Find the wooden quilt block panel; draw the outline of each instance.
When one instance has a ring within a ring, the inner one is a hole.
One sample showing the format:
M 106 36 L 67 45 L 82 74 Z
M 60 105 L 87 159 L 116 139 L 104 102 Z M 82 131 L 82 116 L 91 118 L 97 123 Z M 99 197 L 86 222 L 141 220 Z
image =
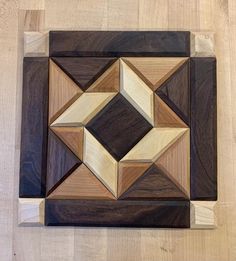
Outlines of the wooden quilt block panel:
M 45 201 L 45 225 L 112 226 L 190 228 L 190 200 L 214 201 L 217 197 L 216 148 L 216 92 L 215 57 L 190 57 L 190 32 L 71 32 L 55 31 L 49 33 L 49 57 L 40 58 L 34 57 L 24 59 L 24 69 L 22 139 L 20 183 L 20 198 L 38 197 Z M 192 217 L 199 212 L 192 201 L 191 208 Z M 205 225 L 198 222 L 197 229 Z M 36 69 L 42 73 L 36 75 Z

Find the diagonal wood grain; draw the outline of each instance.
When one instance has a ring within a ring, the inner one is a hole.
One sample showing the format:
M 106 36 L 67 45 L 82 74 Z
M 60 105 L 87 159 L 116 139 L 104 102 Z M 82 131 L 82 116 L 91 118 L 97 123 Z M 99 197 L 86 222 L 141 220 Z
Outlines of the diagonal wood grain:
M 48 198 L 55 199 L 116 199 L 112 194 L 97 178 L 83 163 L 78 168 L 71 173 L 58 187 L 49 194 Z

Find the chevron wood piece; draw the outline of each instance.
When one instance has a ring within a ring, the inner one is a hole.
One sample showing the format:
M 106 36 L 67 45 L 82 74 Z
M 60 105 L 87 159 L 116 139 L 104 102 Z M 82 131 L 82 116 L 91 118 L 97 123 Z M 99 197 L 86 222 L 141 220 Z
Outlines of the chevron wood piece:
M 118 162 L 142 137 L 152 128 L 152 126 L 121 94 L 117 94 L 115 98 L 92 119 L 86 126 L 89 131 L 107 150 Z
M 109 200 L 56 200 L 46 199 L 45 210 L 46 208 L 45 219 L 45 224 L 48 226 L 57 226 L 61 225 L 72 226 L 95 226 L 118 227 L 139 227 L 182 228 L 190 228 L 190 210 L 189 201 L 155 201 L 149 202 L 144 200 L 142 201 L 116 200 L 113 201 Z
M 121 62 L 117 61 L 116 61 L 106 71 L 85 91 L 88 92 L 118 92 L 120 88 L 120 75 L 119 71 L 120 71 L 119 67 L 120 67 L 119 63 Z
M 119 162 L 118 179 L 118 197 L 122 194 L 139 178 L 151 165 L 151 163 L 134 162 L 128 163 L 130 162 Z
M 181 127 L 185 128 L 188 127 L 178 116 L 176 113 L 174 113 L 166 103 L 161 100 L 163 99 L 159 98 L 155 93 L 154 98 L 154 126 L 157 127 Z
M 23 78 L 22 108 L 21 139 L 20 171 L 20 180 L 19 193 L 20 197 L 45 197 L 45 185 L 47 162 L 47 131 L 48 123 L 47 125 L 48 107 L 48 58 L 44 57 L 25 57 L 23 64 L 23 69 L 24 73 Z
M 188 60 L 176 71 L 175 71 L 169 79 L 165 82 L 156 90 L 156 94 L 179 116 L 188 126 L 190 123 L 190 89 L 189 64 L 189 60 Z
M 50 194 L 49 194 L 48 198 L 57 199 L 116 199 L 112 194 L 97 178 L 84 164 L 82 164 L 71 174 Z
M 154 91 L 172 75 L 187 59 L 188 58 L 168 57 L 160 57 L 156 58 L 150 57 L 132 57 L 130 58 L 122 58 L 137 75 Z
M 45 205 L 45 199 L 43 198 L 19 198 L 18 201 L 18 224 L 21 226 L 40 226 L 44 225 Z
M 134 200 L 157 200 L 155 199 L 164 200 L 180 200 L 187 199 L 187 197 L 179 187 L 160 169 L 153 164 L 150 168 L 148 168 L 142 176 L 138 178 L 135 182 L 125 193 L 121 195 L 119 199 Z
M 48 33 L 44 32 L 24 32 L 24 56 L 27 57 L 37 57 L 48 56 Z
M 49 123 L 51 123 L 70 105 L 82 94 L 82 91 L 71 78 L 66 75 L 52 60 L 50 60 L 49 81 Z
M 216 216 L 214 210 L 216 203 L 216 201 L 191 201 L 190 208 L 191 229 L 211 229 L 216 227 Z
M 194 57 L 214 57 L 215 55 L 214 32 L 191 32 L 191 56 Z
M 83 127 L 51 127 L 51 128 L 56 135 L 69 147 L 80 160 L 82 160 L 83 154 L 83 134 L 84 130 Z
M 167 150 L 160 156 L 155 163 L 157 167 L 163 171 L 174 183 L 178 185 L 185 194 L 189 197 L 190 197 L 190 135 L 189 130 L 188 130 Z
M 53 60 L 60 68 L 74 80 L 83 91 L 86 91 L 88 87 L 108 69 L 111 65 L 113 63 L 116 61 L 116 58 L 102 57 L 54 57 Z
M 110 92 L 104 93 L 98 92 L 96 93 L 84 93 L 66 110 L 50 125 L 53 126 L 75 126 L 80 127 L 85 125 L 117 94 L 115 93 L 108 93 Z
M 50 56 L 56 57 L 69 56 L 97 56 L 99 57 L 104 56 L 108 57 L 137 56 L 164 56 L 171 57 L 175 56 L 180 57 L 188 57 L 190 53 L 190 32 L 172 31 L 173 32 L 155 31 L 157 32 L 148 31 L 106 31 L 50 31 Z
M 94 138 L 90 132 L 85 129 L 84 132 L 84 142 L 83 159 L 84 165 L 85 163 L 98 178 L 113 194 L 113 195 L 117 197 L 117 178 L 118 164 L 115 160 L 98 141 Z
M 163 153 L 181 136 L 189 129 L 186 128 L 153 128 L 152 130 L 145 135 L 143 139 L 142 139 L 123 157 L 121 161 L 133 161 L 152 162 L 156 161 L 161 155 Z
M 153 103 L 154 103 L 153 93 L 151 89 L 144 83 L 142 79 L 137 76 L 126 63 L 121 60 L 120 66 L 121 76 L 120 91 L 121 93 L 149 122 L 150 124 L 154 125 Z
M 48 153 L 47 176 L 46 183 L 47 187 L 46 189 L 47 191 L 47 195 L 70 174 L 81 164 L 81 162 L 69 148 L 50 130 L 49 129 L 48 144 Z
M 217 110 L 217 90 L 216 86 L 217 82 L 216 75 L 216 59 L 212 57 L 208 58 L 206 57 L 201 58 L 195 57 L 197 58 L 191 58 L 191 200 L 217 200 L 217 122 L 216 118 Z

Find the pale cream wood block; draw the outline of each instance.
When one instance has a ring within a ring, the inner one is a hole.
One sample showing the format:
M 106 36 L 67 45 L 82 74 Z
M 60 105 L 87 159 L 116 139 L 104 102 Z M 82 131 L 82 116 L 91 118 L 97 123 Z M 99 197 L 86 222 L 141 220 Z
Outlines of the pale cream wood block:
M 24 56 L 27 57 L 46 56 L 48 56 L 49 40 L 49 36 L 47 32 L 24 32 Z
M 87 92 L 119 92 L 120 86 L 120 76 L 119 71 L 120 73 L 119 64 L 119 60 L 118 60 L 110 66 L 86 91 Z
M 156 161 L 161 155 L 165 151 L 180 137 L 189 129 L 186 128 L 153 128 L 123 157 L 121 161 L 133 161 L 152 162 Z
M 120 91 L 123 96 L 147 119 L 153 126 L 154 124 L 154 95 L 152 91 L 137 74 L 132 71 L 131 69 L 124 61 L 120 60 Z
M 212 32 L 191 32 L 191 56 L 196 57 L 214 57 L 215 55 L 214 37 L 214 33 Z
M 45 27 L 45 11 L 43 10 L 19 10 L 19 20 L 22 21 L 23 21 L 23 31 L 26 32 L 43 32 Z
M 45 199 L 43 198 L 19 198 L 18 205 L 18 224 L 24 226 L 30 225 L 28 226 L 35 225 L 44 225 L 44 217 L 45 203 Z
M 190 209 L 191 217 L 191 228 L 194 229 L 206 229 L 215 228 L 216 226 L 216 217 L 214 212 L 214 208 L 216 204 L 216 201 L 191 201 Z
M 150 57 L 136 57 L 128 58 L 124 57 L 126 58 L 121 58 L 131 67 L 129 68 L 133 69 L 152 90 L 156 90 L 163 83 L 185 62 L 186 62 L 188 58 L 176 57 L 160 57 L 156 58 Z
M 30 10 L 44 10 L 45 8 L 45 0 L 19 0 L 19 9 Z
M 95 93 L 83 93 L 73 104 L 54 121 L 51 126 L 83 126 L 88 123 L 90 119 L 92 119 L 110 100 L 118 93 L 104 93 L 99 92 Z
M 190 132 L 188 129 L 186 132 L 159 157 L 155 163 L 159 168 L 163 170 L 163 171 L 174 183 L 180 187 L 183 192 L 189 197 L 190 195 Z
M 84 129 L 84 142 L 83 161 L 91 170 L 106 187 L 113 193 L 116 198 L 117 196 L 117 182 L 118 168 L 118 164 L 117 162 L 108 152 L 93 136 L 88 130 Z
M 76 83 L 68 76 L 51 60 L 50 59 L 49 68 L 49 123 L 51 123 L 70 105 L 82 94 L 82 91 Z

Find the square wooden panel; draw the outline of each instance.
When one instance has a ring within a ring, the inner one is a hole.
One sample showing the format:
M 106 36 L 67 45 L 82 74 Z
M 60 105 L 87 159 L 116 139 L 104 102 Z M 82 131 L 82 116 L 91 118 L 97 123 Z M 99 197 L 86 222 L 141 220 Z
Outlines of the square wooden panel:
M 190 32 L 82 32 L 54 31 L 49 33 L 49 57 L 24 57 L 24 65 L 20 186 L 21 209 L 29 209 L 22 206 L 25 198 L 30 198 L 30 204 L 38 216 L 45 216 L 45 225 L 111 226 L 134 227 L 197 228 L 212 228 L 215 223 L 213 209 L 214 203 L 217 199 L 216 100 L 216 59 L 212 55 L 207 55 L 212 48 L 212 42 L 204 35 L 195 32 L 190 38 Z M 36 212 L 39 197 L 45 204 Z M 27 223 L 25 211 L 19 219 Z

